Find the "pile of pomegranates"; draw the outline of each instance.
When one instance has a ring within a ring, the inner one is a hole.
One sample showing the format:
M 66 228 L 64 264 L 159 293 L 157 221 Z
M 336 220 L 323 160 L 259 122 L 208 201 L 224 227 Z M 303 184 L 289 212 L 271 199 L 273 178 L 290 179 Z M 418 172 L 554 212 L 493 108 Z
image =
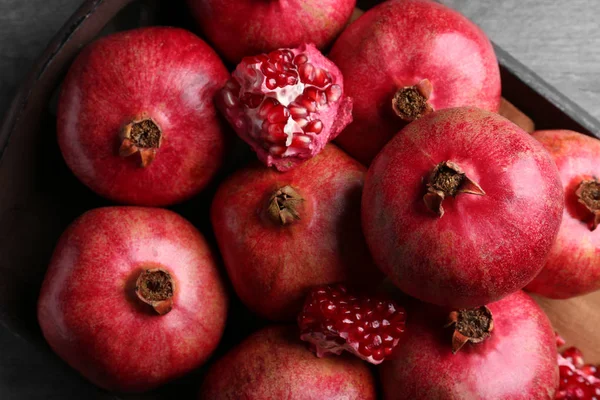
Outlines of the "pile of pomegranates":
M 430 0 L 388 0 L 350 22 L 355 0 L 253 0 L 233 1 L 187 0 L 206 41 L 181 28 L 148 27 L 108 35 L 83 48 L 63 81 L 57 117 L 58 141 L 65 162 L 84 185 L 116 204 L 88 211 L 71 223 L 58 241 L 41 288 L 36 312 L 43 335 L 56 354 L 91 382 L 113 392 L 145 392 L 203 367 L 197 387 L 200 399 L 600 399 L 600 366 L 584 363 L 582 353 L 573 347 L 557 352 L 564 345 L 543 309 L 525 290 L 550 298 L 564 299 L 600 290 L 600 140 L 565 130 L 527 132 L 500 114 L 500 72 L 490 41 L 478 27 L 457 12 Z M 184 209 L 210 218 L 211 226 L 194 226 L 175 211 L 158 208 L 186 201 Z M 238 155 L 237 170 L 225 168 L 228 153 Z M 193 197 L 201 192 L 213 200 L 209 210 Z M 239 65 L 228 68 L 218 55 Z M 204 190 L 213 181 L 216 191 Z

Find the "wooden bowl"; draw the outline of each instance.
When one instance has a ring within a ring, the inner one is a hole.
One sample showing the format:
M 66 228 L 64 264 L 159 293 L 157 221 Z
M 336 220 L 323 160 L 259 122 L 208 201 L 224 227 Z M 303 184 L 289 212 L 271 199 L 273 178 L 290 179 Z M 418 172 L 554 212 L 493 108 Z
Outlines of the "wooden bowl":
M 45 390 L 39 397 L 50 397 L 49 391 L 57 398 L 116 398 L 88 383 L 52 354 L 41 335 L 36 319 L 36 300 L 49 258 L 60 234 L 71 221 L 86 210 L 111 203 L 93 194 L 74 177 L 65 165 L 56 143 L 54 114 L 57 90 L 68 67 L 82 46 L 99 36 L 113 31 L 154 24 L 178 25 L 193 30 L 194 26 L 182 2 L 117 0 L 88 0 L 65 24 L 38 60 L 14 100 L 0 131 L 0 274 L 0 329 L 8 330 L 26 341 L 29 369 L 37 368 L 34 375 L 21 377 L 31 385 L 46 380 Z M 531 118 L 539 129 L 571 129 L 599 137 L 600 123 L 497 46 L 496 51 L 501 67 L 504 97 Z M 581 348 L 591 362 L 600 362 L 600 336 L 595 329 L 600 326 L 600 292 L 566 301 L 537 300 L 547 312 L 556 328 L 568 342 Z M 260 322 L 238 304 L 234 309 L 222 344 L 217 352 L 217 357 Z M 175 394 L 184 397 L 193 397 L 200 383 L 201 370 L 183 379 L 148 394 L 123 397 L 135 399 L 170 398 Z M 188 203 L 175 207 L 211 238 L 208 221 L 208 208 L 214 187 Z M 358 1 L 362 8 L 372 7 L 378 1 Z

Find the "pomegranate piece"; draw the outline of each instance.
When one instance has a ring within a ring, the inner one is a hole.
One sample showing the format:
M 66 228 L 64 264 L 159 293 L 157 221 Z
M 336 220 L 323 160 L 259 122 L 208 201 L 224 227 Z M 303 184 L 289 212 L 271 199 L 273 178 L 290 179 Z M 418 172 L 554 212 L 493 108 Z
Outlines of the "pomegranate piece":
M 331 354 L 340 354 L 345 350 L 372 364 L 379 364 L 391 356 L 399 343 L 405 331 L 406 314 L 403 308 L 397 305 L 394 301 L 363 296 L 357 296 L 349 292 L 344 285 L 338 284 L 318 287 L 312 290 L 307 297 L 303 310 L 298 317 L 298 321 L 301 331 L 301 339 L 310 343 L 319 358 Z
M 57 126 L 58 143 L 67 165 L 82 182 L 100 195 L 120 203 L 151 206 L 163 206 L 184 201 L 201 191 L 216 174 L 223 162 L 229 134 L 221 123 L 213 101 L 214 96 L 227 80 L 228 72 L 216 53 L 203 41 L 184 29 L 161 27 L 149 27 L 107 35 L 87 46 L 77 57 L 64 80 L 58 105 Z
M 297 317 L 309 289 L 315 286 L 343 281 L 370 289 L 381 282 L 382 275 L 371 259 L 360 226 L 361 195 L 366 168 L 330 143 L 319 155 L 289 171 L 280 173 L 257 162 L 235 173 L 219 187 L 211 208 L 211 222 L 230 279 L 236 292 L 247 307 L 263 317 L 274 320 L 292 320 Z
M 498 300 L 526 286 L 542 269 L 558 232 L 564 205 L 561 181 L 554 162 L 537 140 L 498 114 L 467 107 L 435 111 L 408 125 L 386 145 L 369 169 L 363 193 L 362 210 L 362 225 L 366 240 L 376 264 L 405 293 L 426 302 L 453 308 L 474 308 Z
M 319 49 L 324 49 L 342 30 L 348 21 L 356 4 L 356 0 L 192 0 L 187 0 L 193 15 L 203 33 L 220 53 L 231 62 L 238 63 L 244 56 L 272 51 L 279 48 L 299 46 L 303 43 L 314 42 Z
M 320 359 L 311 354 L 297 336 L 297 328 L 293 326 L 270 326 L 253 334 L 238 345 L 212 366 L 206 376 L 199 395 L 200 400 L 235 400 L 239 399 L 268 400 L 292 399 L 305 400 L 340 399 L 349 400 L 376 400 L 376 394 L 374 378 L 366 364 L 351 356 Z
M 263 163 L 284 172 L 319 153 L 329 141 L 336 137 L 351 120 L 352 100 L 343 93 L 343 76 L 337 67 L 317 50 L 313 44 L 307 44 L 294 49 L 282 49 L 266 54 L 244 58 L 234 71 L 232 77 L 219 94 L 217 103 L 225 116 L 240 137 L 250 145 Z
M 43 335 L 52 349 L 72 367 L 93 383 L 107 390 L 123 392 L 144 392 L 186 374 L 202 365 L 217 347 L 224 329 L 227 311 L 227 296 L 215 259 L 201 234 L 187 221 L 173 212 L 164 209 L 131 207 L 108 207 L 88 211 L 71 224 L 60 238 L 47 271 L 38 301 L 38 319 Z
M 538 276 L 525 289 L 549 298 L 564 299 L 589 293 L 600 289 L 600 229 L 596 228 L 600 220 L 600 146 L 599 140 L 576 132 L 565 130 L 534 131 L 533 136 L 542 143 L 557 165 L 564 190 L 565 207 L 559 232 L 544 267 Z
M 569 347 L 563 351 L 558 356 L 558 361 L 560 377 L 559 387 L 555 397 L 556 400 L 600 400 L 600 380 L 598 376 L 598 367 L 584 364 L 583 353 L 575 347 Z
M 471 106 L 495 112 L 499 110 L 501 89 L 498 63 L 491 43 L 483 31 L 461 14 L 437 2 L 428 0 L 390 0 L 370 9 L 347 28 L 336 41 L 330 53 L 330 57 L 345 75 L 345 92 L 354 99 L 353 116 L 354 120 L 336 140 L 342 149 L 367 166 L 388 141 L 409 122 L 435 110 L 458 107 Z
M 484 329 L 480 330 L 482 320 L 478 310 L 460 310 L 465 314 L 459 318 L 458 323 L 444 329 L 444 324 L 448 319 L 448 309 L 418 302 L 406 304 L 409 320 L 407 330 L 393 360 L 383 362 L 379 368 L 384 400 L 445 399 L 475 399 L 552 400 L 558 384 L 557 353 L 555 337 L 549 320 L 540 307 L 524 292 L 518 291 L 497 302 L 488 304 L 489 314 L 484 312 Z M 479 336 L 477 332 L 488 332 L 487 337 L 477 343 L 471 340 L 455 353 L 453 347 L 457 329 L 471 337 Z M 493 315 L 493 330 L 488 326 Z

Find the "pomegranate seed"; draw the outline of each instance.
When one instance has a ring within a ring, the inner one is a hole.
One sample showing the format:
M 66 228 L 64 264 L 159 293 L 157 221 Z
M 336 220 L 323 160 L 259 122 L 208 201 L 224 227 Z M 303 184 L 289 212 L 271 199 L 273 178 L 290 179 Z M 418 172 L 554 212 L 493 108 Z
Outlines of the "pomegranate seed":
M 294 119 L 296 123 L 301 127 L 299 128 L 305 128 L 306 126 L 309 122 L 307 119 L 303 118 L 297 118 L 299 119 Z
M 304 95 L 304 97 L 309 98 L 316 101 L 319 97 L 319 91 L 316 87 L 308 86 L 310 87 L 306 87 L 303 93 Z
M 263 128 L 266 132 L 265 139 L 272 143 L 284 144 L 287 139 L 287 136 L 284 131 L 284 125 L 280 124 L 269 124 L 266 120 L 267 125 L 265 130 L 265 125 L 263 122 Z
M 319 106 L 323 107 L 327 105 L 327 96 L 325 92 L 320 92 L 319 95 L 318 102 Z
M 269 148 L 269 153 L 272 155 L 276 156 L 280 156 L 284 154 L 287 149 L 285 146 L 277 146 L 277 145 Z
M 339 100 L 342 94 L 342 90 L 340 86 L 335 84 L 333 85 L 332 85 L 328 88 L 326 90 L 327 99 L 331 102 L 335 102 Z
M 288 118 L 289 118 L 290 114 L 288 109 L 282 105 L 277 105 L 270 110 L 267 116 L 268 121 L 272 123 L 283 123 L 287 122 Z
M 305 97 L 299 101 L 300 105 L 306 109 L 309 113 L 315 112 L 317 109 L 317 105 L 315 101 Z
M 299 68 L 299 75 L 302 82 L 307 83 L 311 83 L 314 79 L 315 69 L 313 65 L 309 63 L 304 63 L 306 64 L 302 64 Z
M 303 107 L 298 105 L 293 104 L 288 108 L 293 119 L 297 119 L 300 118 L 305 117 L 308 115 L 308 111 Z
M 271 98 L 267 98 L 262 105 L 259 112 L 259 116 L 262 118 L 266 118 L 269 113 L 270 113 L 271 109 L 280 103 L 276 100 Z
M 226 83 L 225 88 L 230 90 L 233 94 L 238 95 L 241 88 L 239 82 L 234 78 L 232 78 Z
M 315 68 L 313 83 L 317 86 L 320 87 L 325 87 L 330 82 L 327 82 L 327 78 L 326 74 L 324 70 L 320 68 Z
M 266 83 L 265 83 L 267 88 L 271 90 L 273 90 L 277 88 L 277 80 L 274 78 L 267 78 Z
M 304 129 L 305 132 L 312 132 L 316 134 L 318 134 L 322 132 L 323 126 L 322 122 L 319 120 L 314 120 L 309 123 L 308 124 Z
M 263 94 L 257 93 L 252 93 L 248 92 L 246 93 L 245 93 L 241 96 L 240 101 L 248 107 L 252 109 L 259 107 L 262 102 L 263 101 L 265 96 Z
M 286 63 L 290 63 L 294 60 L 294 56 L 293 52 L 287 49 L 281 51 L 281 57 Z
M 312 140 L 309 136 L 303 135 L 295 135 L 292 140 L 291 147 L 298 148 L 308 148 Z
M 578 369 L 584 366 L 584 364 L 583 355 L 581 351 L 575 347 L 569 347 L 568 349 L 564 350 L 561 354 L 563 357 L 569 361 Z
M 292 86 L 297 84 L 298 82 L 298 77 L 293 73 L 288 73 L 287 75 L 286 73 L 286 78 L 285 82 L 287 86 L 288 85 Z
M 308 60 L 307 56 L 303 54 L 300 54 L 295 57 L 294 62 L 296 66 L 299 66 L 306 63 Z
M 301 339 L 314 344 L 318 356 L 323 356 L 330 353 L 339 354 L 344 350 L 348 351 L 374 364 L 378 364 L 393 353 L 393 349 L 398 345 L 400 338 L 403 333 L 406 319 L 404 310 L 394 304 L 395 314 L 386 317 L 388 308 L 384 305 L 393 303 L 367 297 L 358 297 L 353 295 L 342 285 L 330 285 L 314 289 L 309 293 L 302 312 L 297 319 L 301 330 Z M 304 135 L 296 135 L 294 141 L 300 140 Z M 389 322 L 388 326 L 382 323 L 385 318 Z
M 229 89 L 224 89 L 222 92 L 223 99 L 227 107 L 233 107 L 236 103 L 237 99 L 236 98 Z

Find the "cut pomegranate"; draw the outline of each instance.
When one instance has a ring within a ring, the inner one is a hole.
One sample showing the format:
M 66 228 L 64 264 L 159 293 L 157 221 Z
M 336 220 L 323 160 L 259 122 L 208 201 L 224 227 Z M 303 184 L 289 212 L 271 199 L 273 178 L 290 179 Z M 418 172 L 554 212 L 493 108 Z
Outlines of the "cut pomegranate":
M 218 97 L 219 106 L 240 137 L 250 145 L 257 154 L 259 159 L 268 166 L 274 165 L 280 171 L 289 170 L 299 163 L 319 153 L 329 141 L 336 137 L 351 120 L 352 100 L 343 94 L 343 78 L 338 68 L 318 51 L 312 43 L 295 49 L 282 49 L 266 54 L 244 58 L 233 73 L 232 77 Z
M 379 364 L 386 358 L 391 356 L 405 330 L 406 313 L 403 308 L 390 300 L 359 296 L 349 293 L 345 286 L 339 284 L 319 287 L 315 288 L 309 293 L 302 312 L 298 318 L 298 323 L 301 329 L 301 339 L 312 344 L 316 353 L 319 358 L 329 354 L 340 354 L 345 350 L 372 364 Z
M 569 347 L 558 355 L 558 361 L 560 377 L 559 387 L 555 397 L 558 400 L 573 400 L 577 399 L 588 400 L 600 400 L 600 380 L 598 376 L 598 367 L 584 364 L 583 353 L 575 347 Z

